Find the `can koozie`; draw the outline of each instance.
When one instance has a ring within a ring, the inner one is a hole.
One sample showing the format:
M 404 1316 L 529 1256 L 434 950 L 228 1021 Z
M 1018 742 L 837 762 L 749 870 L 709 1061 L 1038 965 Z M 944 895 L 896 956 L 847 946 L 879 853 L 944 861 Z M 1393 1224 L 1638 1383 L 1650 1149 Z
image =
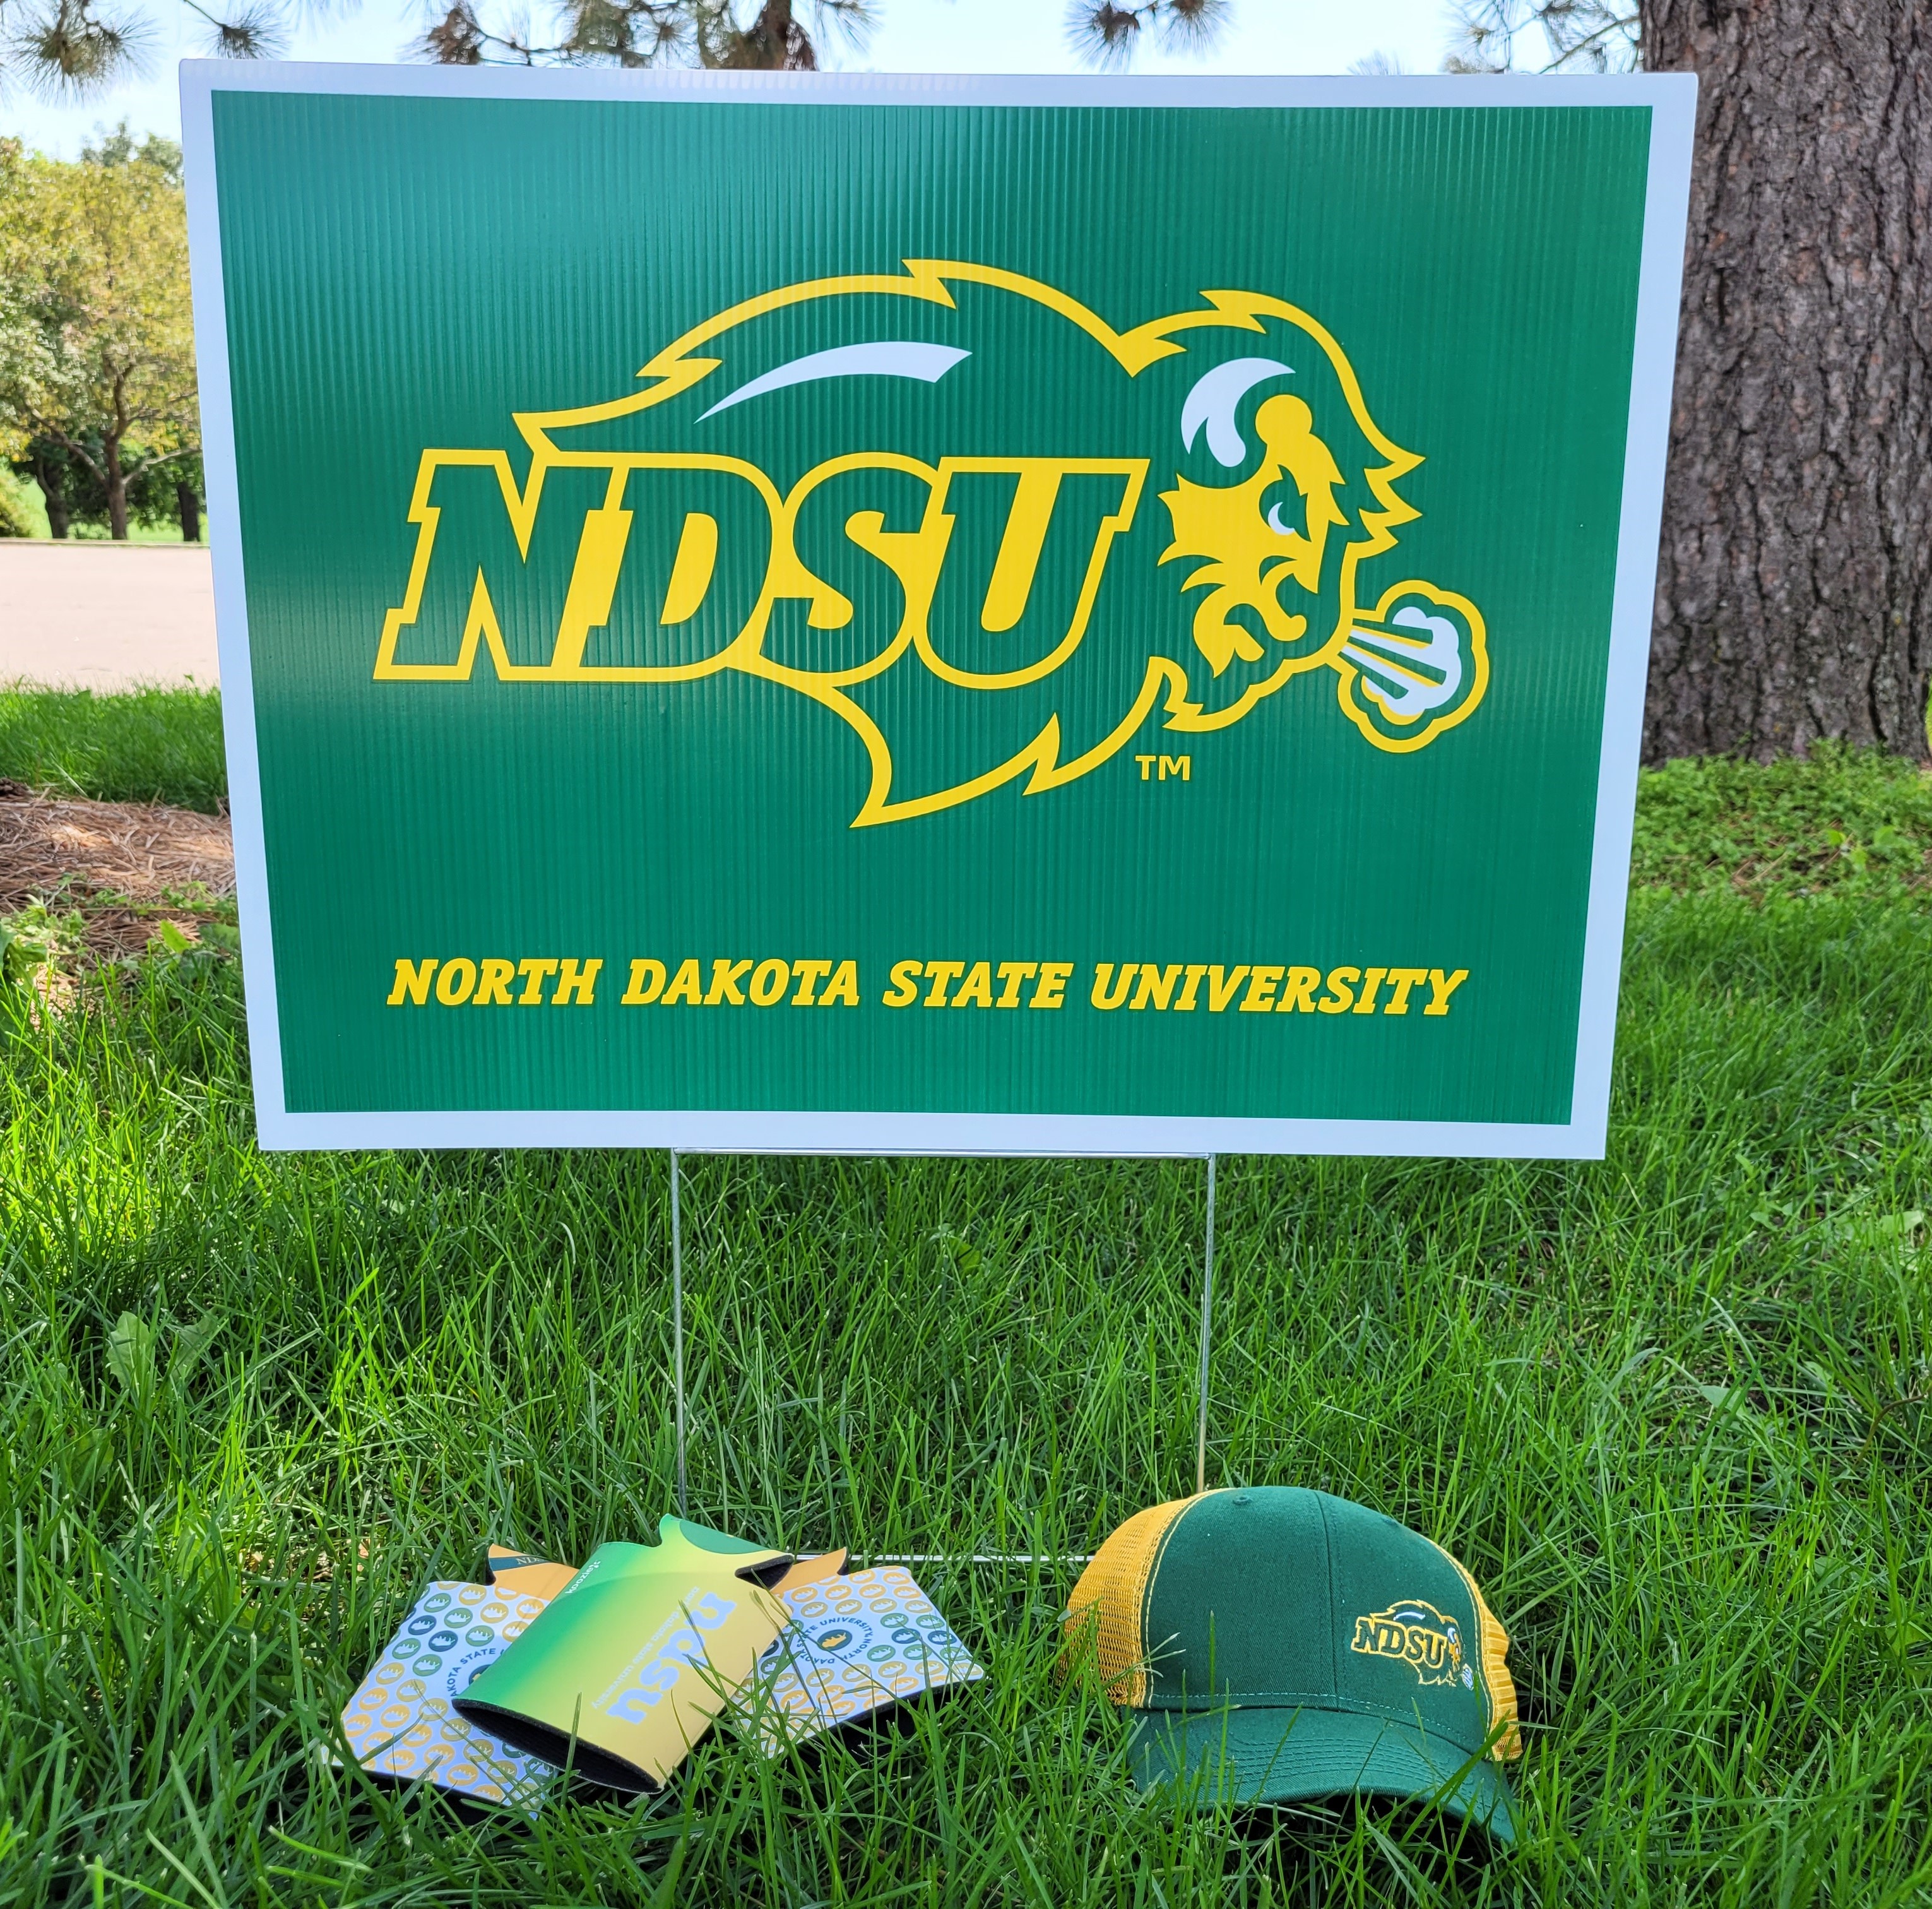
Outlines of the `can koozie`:
M 786 1629 L 760 1659 L 757 1678 L 739 1702 L 752 1733 L 766 1754 L 875 1714 L 892 1705 L 925 1693 L 982 1679 L 985 1673 L 905 1568 L 888 1566 L 782 1588 L 778 1596 L 789 1621 Z
M 634 1792 L 657 1789 L 681 1763 L 784 1625 L 784 1611 L 765 1586 L 784 1575 L 791 1556 L 668 1516 L 661 1520 L 658 1544 L 606 1544 L 598 1549 L 518 1640 L 454 1700 L 458 1712 L 524 1753 L 563 1766 L 612 1788 Z
M 456 1712 L 453 1701 L 482 1669 L 501 1656 L 544 1609 L 545 1599 L 500 1586 L 437 1581 L 428 1584 L 341 1714 L 344 1739 L 358 1763 L 372 1775 L 404 1781 L 425 1780 L 454 1793 L 484 1802 L 535 1808 L 556 1772 L 549 1765 L 530 1758 Z
M 548 1560 L 538 1555 L 494 1544 L 488 1547 L 488 1575 L 491 1583 L 503 1591 L 536 1597 L 546 1603 L 560 1592 L 576 1574 L 576 1566 Z

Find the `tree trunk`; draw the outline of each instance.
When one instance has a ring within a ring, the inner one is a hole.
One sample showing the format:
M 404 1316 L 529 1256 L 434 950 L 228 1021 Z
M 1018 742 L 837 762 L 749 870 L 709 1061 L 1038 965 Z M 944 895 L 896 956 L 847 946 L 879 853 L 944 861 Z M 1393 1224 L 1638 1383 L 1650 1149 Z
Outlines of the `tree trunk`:
M 176 486 L 178 516 L 183 542 L 188 543 L 197 542 L 200 539 L 199 501 L 193 485 L 182 480 Z
M 126 541 L 128 536 L 128 511 L 127 499 L 127 477 L 122 464 L 118 437 L 110 434 L 105 440 L 104 448 L 106 470 L 104 486 L 111 536 L 115 541 Z
M 1769 759 L 1831 737 L 1926 759 L 1928 679 L 1932 677 L 1932 14 L 1922 0 L 1640 0 L 1643 62 L 1651 71 L 1695 70 L 1701 80 L 1682 316 L 1644 742 L 1646 761 L 1721 751 Z
M 70 535 L 70 512 L 61 479 L 44 462 L 36 461 L 35 479 L 43 493 L 52 538 L 65 540 Z

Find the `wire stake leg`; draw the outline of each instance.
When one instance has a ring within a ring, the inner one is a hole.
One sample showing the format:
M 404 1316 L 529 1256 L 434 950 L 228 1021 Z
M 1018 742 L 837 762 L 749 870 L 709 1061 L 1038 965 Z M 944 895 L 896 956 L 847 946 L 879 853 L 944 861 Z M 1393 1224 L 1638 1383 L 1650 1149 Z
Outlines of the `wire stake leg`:
M 683 1323 L 683 1298 L 680 1156 L 676 1149 L 670 1151 L 670 1200 L 672 1257 L 674 1376 L 677 1503 L 680 1518 L 688 1517 L 686 1420 Z
M 1205 1233 L 1199 1355 L 1196 1492 L 1204 1492 L 1205 1482 L 1216 1204 L 1216 1155 L 1210 1152 L 1206 1157 Z

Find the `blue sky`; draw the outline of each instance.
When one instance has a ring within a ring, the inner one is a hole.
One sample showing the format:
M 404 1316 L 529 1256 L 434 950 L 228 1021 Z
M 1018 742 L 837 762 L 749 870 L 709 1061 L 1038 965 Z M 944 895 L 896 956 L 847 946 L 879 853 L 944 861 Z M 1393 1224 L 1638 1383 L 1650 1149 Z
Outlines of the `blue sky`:
M 1375 0 L 1366 5 L 1336 5 L 1336 0 L 1232 0 L 1231 17 L 1216 51 L 1204 59 L 1142 54 L 1135 71 L 1252 74 L 1338 74 L 1378 51 L 1399 59 L 1407 70 L 1428 73 L 1438 68 L 1450 28 L 1444 0 Z M 1056 72 L 1080 70 L 1063 35 L 1064 0 L 878 0 L 881 25 L 862 55 L 836 49 L 827 64 L 851 69 L 904 72 Z M 59 157 L 72 158 L 96 128 L 126 119 L 135 130 L 178 135 L 176 62 L 204 51 L 199 21 L 181 0 L 137 0 L 153 29 L 145 74 L 78 103 L 48 103 L 15 87 L 0 98 L 0 129 Z M 393 61 L 422 29 L 432 10 L 424 0 L 341 0 L 325 16 L 310 15 L 295 32 L 286 52 L 290 58 L 362 62 Z M 544 11 L 538 0 L 526 11 L 539 22 Z

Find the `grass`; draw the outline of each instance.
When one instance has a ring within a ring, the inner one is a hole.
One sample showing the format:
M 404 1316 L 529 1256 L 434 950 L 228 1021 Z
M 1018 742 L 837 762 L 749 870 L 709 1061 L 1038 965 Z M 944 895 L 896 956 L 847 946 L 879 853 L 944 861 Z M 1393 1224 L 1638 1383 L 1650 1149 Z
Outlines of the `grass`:
M 218 692 L 188 688 L 152 688 L 124 694 L 100 694 L 88 690 L 50 692 L 0 683 L 0 775 L 52 792 L 109 800 L 160 801 L 214 813 L 225 803 L 226 785 Z
M 1702 894 L 1724 891 L 1762 901 L 1775 895 L 1800 899 L 1825 893 L 1888 902 L 1932 890 L 1932 779 L 1898 758 L 1825 749 L 1809 761 L 1784 761 L 1766 767 L 1725 760 L 1678 761 L 1644 777 L 1633 874 L 1639 887 Z
M 1067 1568 L 950 1565 L 919 1574 L 991 1676 L 899 1736 L 774 1766 L 716 1741 L 657 1804 L 566 1803 L 526 1828 L 367 1784 L 316 1760 L 334 1715 L 425 1576 L 474 1574 L 491 1536 L 572 1558 L 651 1526 L 673 1499 L 664 1160 L 622 1153 L 264 1157 L 254 1151 L 234 965 L 194 949 L 113 969 L 61 1017 L 0 1004 L 0 1904 L 1905 1904 L 1932 1895 L 1932 929 L 1918 887 L 1932 830 L 1917 773 L 1875 758 L 1830 756 L 1796 769 L 1684 767 L 1646 780 L 1609 1159 L 1572 1166 L 1239 1159 L 1222 1164 L 1211 1479 L 1317 1484 L 1387 1509 L 1456 1550 L 1511 1631 L 1529 1748 L 1514 1777 L 1527 1832 L 1517 1854 L 1491 1863 L 1413 1811 L 1244 1820 L 1139 1798 L 1124 1778 L 1118 1717 L 1052 1673 Z M 718 1160 L 686 1166 L 693 1514 L 774 1542 L 886 1551 L 1085 1551 L 1129 1511 L 1191 1487 L 1201 1173 L 1189 1165 Z

